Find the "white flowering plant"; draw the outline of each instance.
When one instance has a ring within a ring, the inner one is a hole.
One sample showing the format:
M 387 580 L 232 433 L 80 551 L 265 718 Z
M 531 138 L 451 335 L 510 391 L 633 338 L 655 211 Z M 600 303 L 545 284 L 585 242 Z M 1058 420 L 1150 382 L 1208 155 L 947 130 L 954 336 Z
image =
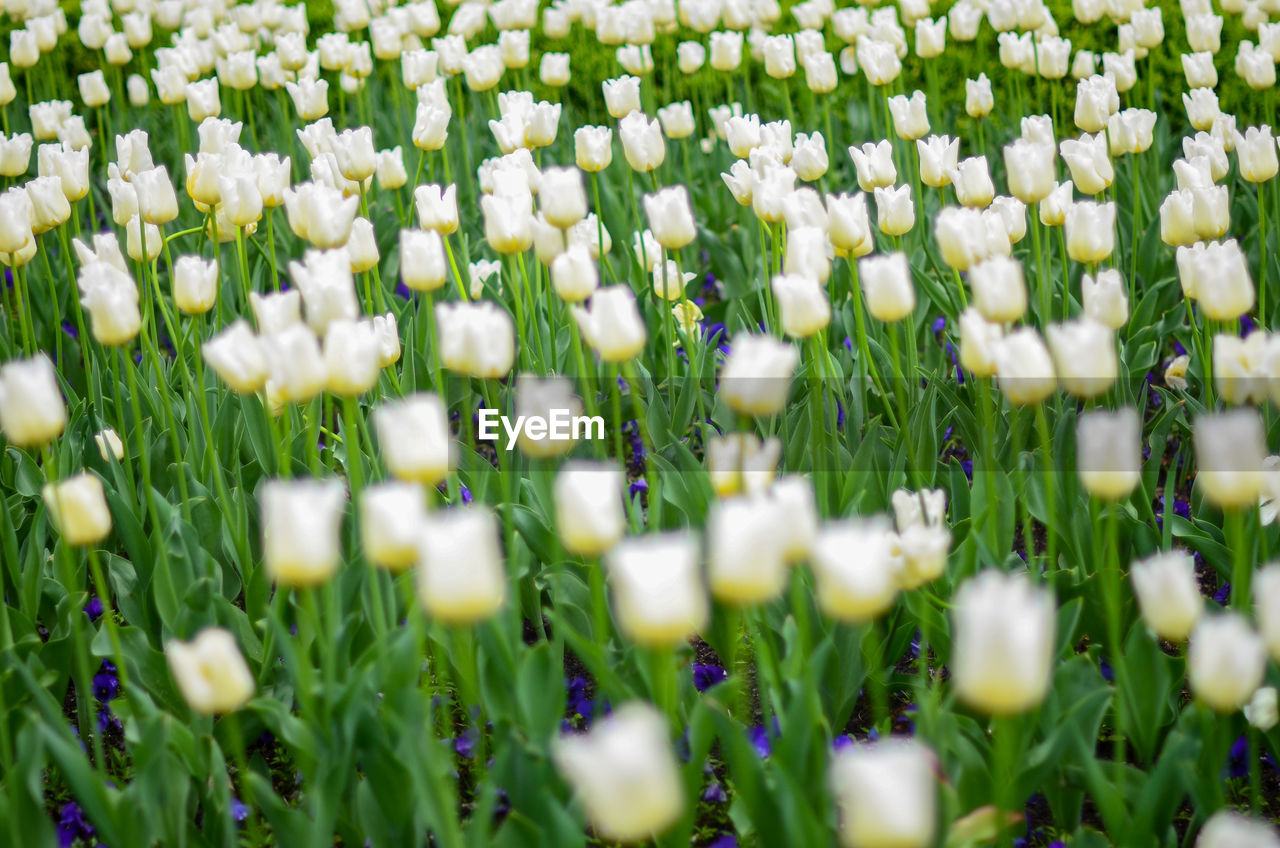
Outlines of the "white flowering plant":
M 0 831 L 12 845 L 848 846 L 1279 846 L 1280 542 L 1280 365 L 1276 92 L 1280 6 L 1270 0 L 966 0 L 837 6 L 829 0 L 336 1 L 2 0 L 0 26 L 0 528 Z

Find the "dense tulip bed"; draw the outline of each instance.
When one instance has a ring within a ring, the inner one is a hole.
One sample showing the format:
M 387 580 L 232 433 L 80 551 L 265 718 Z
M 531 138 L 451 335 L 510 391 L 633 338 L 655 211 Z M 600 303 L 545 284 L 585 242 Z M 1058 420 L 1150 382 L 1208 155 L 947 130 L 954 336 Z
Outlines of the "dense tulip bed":
M 0 5 L 0 261 L 6 266 L 0 324 L 0 844 L 135 846 L 849 846 L 1279 846 L 1280 564 L 1270 565 L 1280 511 L 1280 356 L 1276 113 L 1280 2 L 981 0 L 835 8 L 832 0 L 531 0 L 302 3 L 175 0 L 4 0 Z

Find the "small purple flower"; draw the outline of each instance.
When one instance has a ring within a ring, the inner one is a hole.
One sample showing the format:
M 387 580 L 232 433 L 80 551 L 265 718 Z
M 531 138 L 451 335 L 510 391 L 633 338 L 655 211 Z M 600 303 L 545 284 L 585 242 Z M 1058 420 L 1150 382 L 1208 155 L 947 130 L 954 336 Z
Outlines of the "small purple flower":
M 738 842 L 736 836 L 731 833 L 723 833 L 716 838 L 713 842 L 708 844 L 707 848 L 738 848 Z
M 726 670 L 717 664 L 704 664 L 694 663 L 692 667 L 693 681 L 697 691 L 703 692 L 724 681 L 728 676 Z
M 479 740 L 479 732 L 476 727 L 472 726 L 467 728 L 464 732 L 456 737 L 454 741 L 454 752 L 465 759 L 471 759 L 475 754 L 475 750 Z
M 1242 315 L 1239 321 L 1240 325 L 1240 334 L 1242 338 L 1248 337 L 1253 331 L 1257 329 L 1257 324 L 1249 315 Z
M 723 787 L 719 782 L 712 781 L 702 795 L 702 800 L 713 803 L 722 803 L 728 800 L 728 796 Z
M 638 478 L 629 484 L 629 496 L 634 497 L 641 493 L 646 493 L 648 490 L 648 482 L 643 478 Z
M 841 734 L 833 739 L 832 744 L 833 751 L 840 751 L 854 745 L 855 741 L 853 737 L 848 734 Z
M 92 620 L 95 621 L 102 616 L 104 609 L 103 604 L 100 598 L 95 596 L 90 598 L 84 609 L 85 614 Z
M 87 821 L 79 804 L 71 801 L 61 807 L 58 828 L 58 836 L 60 848 L 69 848 L 78 838 L 91 839 L 95 833 L 93 826 Z
M 397 283 L 394 294 L 407 301 L 412 299 L 413 295 L 412 291 L 402 280 Z
M 1231 584 L 1225 581 L 1213 596 L 1213 600 L 1224 607 L 1229 603 L 1231 595 Z
M 473 498 L 472 491 L 466 486 L 460 484 L 460 496 L 463 503 L 468 504 L 472 502 Z
M 770 756 L 772 739 L 780 736 L 780 730 L 776 717 L 773 721 L 772 734 L 762 724 L 748 729 L 748 736 L 759 757 L 766 758 Z
M 64 320 L 61 326 L 62 331 L 72 339 L 78 339 L 78 328 L 73 324 Z
M 99 701 L 105 703 L 113 699 L 119 694 L 120 684 L 117 671 L 114 665 L 108 661 L 104 661 L 100 670 L 93 678 L 93 689 L 95 698 Z
M 109 708 L 105 704 L 100 706 L 98 713 L 98 724 L 100 733 L 104 734 L 113 729 L 118 731 L 123 732 L 122 724 L 119 718 L 112 714 Z
M 233 819 L 238 823 L 242 823 L 248 818 L 250 810 L 248 806 L 238 798 L 233 797 L 231 801 L 231 811 Z
M 946 329 L 947 323 L 945 316 L 940 316 L 932 323 L 932 332 L 936 335 L 941 333 Z
M 846 422 L 846 414 L 843 405 L 837 400 L 836 402 L 837 408 L 836 427 L 838 431 L 842 431 Z
M 1107 682 L 1114 682 L 1114 670 L 1111 664 L 1105 659 L 1100 659 L 1100 673 Z
M 1185 347 L 1175 338 L 1173 341 L 1173 345 L 1174 349 L 1176 355 L 1186 355 L 1187 351 Z
M 1250 756 L 1250 750 L 1247 737 L 1242 735 L 1233 744 L 1229 752 L 1227 762 L 1223 769 L 1223 777 L 1237 778 L 1246 776 L 1249 772 Z

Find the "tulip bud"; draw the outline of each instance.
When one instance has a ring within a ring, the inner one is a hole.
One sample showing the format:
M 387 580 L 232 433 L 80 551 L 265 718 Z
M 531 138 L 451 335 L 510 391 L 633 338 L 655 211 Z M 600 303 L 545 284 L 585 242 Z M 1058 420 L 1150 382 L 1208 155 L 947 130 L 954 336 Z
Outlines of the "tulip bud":
M 608 167 L 612 159 L 612 130 L 607 127 L 584 126 L 575 131 L 574 137 L 575 143 L 576 163 L 581 170 L 588 172 L 598 172 Z
M 747 605 L 765 602 L 779 595 L 786 585 L 787 569 L 779 532 L 780 518 L 776 505 L 770 500 L 757 496 L 746 496 L 715 501 L 708 516 L 709 574 L 711 592 L 722 601 L 738 605 Z
M 603 362 L 627 362 L 643 350 L 648 335 L 629 285 L 622 284 L 598 289 L 593 294 L 587 307 L 573 306 L 572 313 L 585 341 L 594 349 Z
M 915 224 L 915 212 L 910 185 L 904 185 L 896 188 L 886 188 L 878 187 L 874 189 L 879 229 L 887 235 L 900 236 L 910 231 Z
M 554 489 L 557 529 L 566 550 L 570 553 L 586 557 L 597 556 L 613 548 L 625 531 L 622 494 L 625 481 L 616 466 L 605 463 L 574 461 L 566 464 L 556 476 Z
M 323 584 L 336 570 L 341 556 L 340 533 L 343 509 L 346 499 L 342 484 L 335 479 L 271 480 L 264 485 L 260 498 L 262 521 L 263 559 L 269 576 L 278 583 L 291 586 L 309 586 Z
M 247 703 L 255 691 L 254 679 L 241 653 L 231 632 L 219 627 L 211 627 L 201 630 L 190 643 L 174 640 L 165 643 L 165 655 L 170 671 L 184 699 L 193 711 L 205 715 L 236 712 Z
M 473 303 L 449 302 L 437 303 L 435 307 L 436 320 L 439 328 L 440 357 L 444 367 L 458 374 L 484 379 L 503 377 L 510 371 L 514 360 L 515 350 L 514 327 L 510 315 L 491 301 Z
M 974 304 L 985 320 L 998 324 L 1010 323 L 1022 317 L 1027 307 L 1027 297 L 1021 262 L 1006 256 L 993 256 L 974 265 L 969 269 L 968 280 L 974 295 Z
M 916 90 L 909 99 L 906 95 L 896 95 L 888 99 L 888 105 L 896 134 L 901 138 L 909 140 L 918 140 L 929 132 L 929 123 L 926 105 L 926 97 L 922 91 Z
M 743 415 L 766 416 L 776 414 L 784 408 L 790 391 L 791 379 L 799 360 L 799 352 L 793 347 L 766 335 L 739 334 L 733 338 L 731 351 L 722 367 L 720 388 L 726 402 L 732 410 Z
M 867 743 L 856 743 L 840 750 L 833 756 L 829 770 L 829 781 L 839 809 L 841 845 L 847 848 L 925 848 L 935 842 L 937 796 L 934 759 L 930 751 L 917 741 L 894 738 Z
M 828 237 L 834 248 L 847 252 L 853 259 L 863 256 L 874 250 L 874 239 L 870 227 L 865 194 L 852 194 L 827 195 Z
M 675 647 L 705 625 L 710 611 L 700 572 L 697 538 L 688 532 L 670 532 L 644 536 L 621 542 L 606 555 L 605 562 L 613 595 L 613 606 L 620 630 L 629 640 L 648 647 L 663 648 Z
M 290 228 L 296 236 L 308 242 L 314 247 L 323 249 L 340 247 L 348 241 L 356 214 L 358 202 L 358 197 L 344 197 L 341 190 L 310 181 L 284 191 L 284 203 Z M 419 200 L 419 214 L 421 218 L 421 204 Z
M 627 162 L 632 169 L 641 173 L 653 171 L 664 162 L 666 153 L 665 144 L 659 122 L 655 120 L 650 120 L 641 112 L 635 110 L 622 119 L 619 126 L 619 135 Z
M 1232 810 L 1224 808 L 1210 816 L 1196 840 L 1195 848 L 1268 848 L 1276 848 L 1280 843 L 1273 826 L 1268 822 L 1243 815 Z
M 447 277 L 447 261 L 443 241 L 438 231 L 430 230 L 404 229 L 400 234 L 400 268 L 401 278 L 407 287 L 412 290 L 431 292 L 438 290 L 444 285 Z
M 1114 202 L 1096 203 L 1092 201 L 1080 201 L 1075 203 L 1066 211 L 1064 222 L 1068 256 L 1074 261 L 1087 264 L 1101 262 L 1110 256 L 1114 249 L 1114 236 L 1116 207 Z
M 1226 612 L 1199 620 L 1190 636 L 1187 658 L 1187 674 L 1189 685 L 1196 698 L 1217 712 L 1230 713 L 1243 707 L 1262 683 L 1265 677 L 1267 653 L 1262 639 L 1242 616 L 1234 612 Z
M 895 536 L 886 525 L 878 521 L 847 519 L 826 525 L 820 530 L 814 543 L 811 561 L 816 580 L 815 593 L 820 607 L 828 615 L 838 620 L 856 623 L 869 621 L 887 612 L 897 595 L 903 562 Z
M 12 361 L 0 367 L 0 430 L 8 442 L 18 447 L 29 448 L 42 447 L 57 438 L 64 430 L 67 418 L 65 405 L 57 380 L 55 368 L 47 355 L 41 353 L 29 359 Z
M 1255 292 L 1244 254 L 1236 241 L 1232 239 L 1221 243 L 1212 243 L 1194 249 L 1178 248 L 1178 266 L 1184 292 L 1197 300 L 1205 317 L 1222 322 L 1234 321 L 1252 309 L 1255 301 Z
M 1211 503 L 1223 509 L 1248 507 L 1256 504 L 1262 485 L 1262 471 L 1266 443 L 1261 418 L 1256 409 L 1242 408 L 1223 412 L 1203 415 L 1196 420 L 1193 434 L 1198 470 L 1197 481 Z
M 967 115 L 980 120 L 992 111 L 994 104 L 991 82 L 984 73 L 980 73 L 978 79 L 966 79 L 965 83 L 966 89 L 965 109 Z
M 414 563 L 418 556 L 417 543 L 427 518 L 423 490 L 418 484 L 397 482 L 384 482 L 367 487 L 360 495 L 360 532 L 364 553 L 369 562 L 379 568 L 401 571 Z
M 1093 136 L 1086 134 L 1077 139 L 1064 140 L 1060 146 L 1061 155 L 1070 170 L 1074 184 L 1084 194 L 1100 194 L 1110 186 L 1114 178 L 1114 169 L 1104 134 L 1099 133 Z
M 1135 409 L 1126 407 L 1112 412 L 1098 409 L 1083 413 L 1077 422 L 1077 468 L 1083 487 L 1092 495 L 1104 500 L 1119 500 L 1131 493 L 1140 482 L 1141 424 Z
M 1111 114 L 1115 113 L 1119 107 L 1118 91 L 1114 79 L 1105 76 L 1095 75 L 1078 83 L 1074 117 L 1077 127 L 1087 133 L 1098 133 L 1104 129 Z
M 594 724 L 587 733 L 561 736 L 552 746 L 552 758 L 558 770 L 572 787 L 594 831 L 608 841 L 639 842 L 665 830 L 677 822 L 683 809 L 683 786 L 665 722 L 660 712 L 648 704 L 633 702 L 619 707 L 611 714 Z
M 996 372 L 996 365 L 994 359 L 994 348 L 1003 336 L 1003 330 L 1000 324 L 989 323 L 976 309 L 969 307 L 959 316 L 960 342 L 959 358 L 961 367 L 969 371 L 976 377 L 993 376 Z
M 641 109 L 640 96 L 640 78 L 633 76 L 625 75 L 615 79 L 605 80 L 602 84 L 602 88 L 607 110 L 612 118 L 621 119 Z
M 794 338 L 807 338 L 822 330 L 830 323 L 831 313 L 829 301 L 821 283 L 813 277 L 793 274 L 776 275 L 772 281 L 772 289 L 780 311 L 780 319 L 785 333 Z
M 920 178 L 924 184 L 933 187 L 941 187 L 950 184 L 952 171 L 956 169 L 958 164 L 959 140 L 945 136 L 931 136 L 927 139 L 917 139 L 915 143 L 918 155 Z
M 1068 180 L 1061 183 L 1057 183 L 1047 196 L 1039 202 L 1039 214 L 1042 224 L 1049 226 L 1060 226 L 1064 225 L 1067 210 L 1073 205 L 1073 198 L 1074 184 Z
M 141 316 L 138 304 L 139 296 L 136 284 L 128 274 L 105 262 L 96 262 L 82 267 L 76 281 L 81 293 L 81 306 L 89 312 L 92 330 L 95 340 L 106 346 L 115 346 L 127 343 L 137 335 L 141 327 Z
M 456 185 L 451 184 L 442 190 L 440 185 L 431 184 L 418 186 L 413 193 L 420 227 L 425 230 L 434 230 L 444 236 L 454 233 L 459 227 L 459 218 L 456 197 Z
M 454 463 L 454 451 L 445 408 L 437 395 L 418 393 L 393 402 L 385 402 L 374 409 L 372 415 L 379 442 L 388 471 L 398 479 L 434 487 L 445 480 Z
M 1175 642 L 1186 640 L 1200 618 L 1204 604 L 1199 589 L 1192 556 L 1181 552 L 1169 551 L 1132 563 L 1130 574 L 1143 620 L 1160 638 Z
M 884 255 L 872 256 L 859 260 L 858 273 L 869 313 L 878 320 L 892 323 L 903 319 L 914 310 L 916 302 L 910 267 L 905 253 L 900 252 Z
M 248 324 L 242 319 L 238 319 L 222 331 L 205 342 L 202 347 L 202 354 L 204 358 L 223 381 L 236 392 L 243 394 L 251 394 L 262 388 L 267 376 L 267 366 L 264 352 Z
M 1039 403 L 1048 397 L 1056 387 L 1056 379 L 1052 359 L 1040 336 L 1033 328 L 1025 327 L 1009 334 L 992 345 L 992 358 L 995 362 L 1000 388 L 1010 402 L 1020 406 L 1029 406 Z
M 371 388 L 377 382 L 379 367 L 379 347 L 371 321 L 354 321 L 346 319 L 338 319 L 329 323 L 326 329 L 323 346 L 324 367 L 327 377 L 327 388 L 336 395 L 343 397 L 356 397 Z
M 1115 382 L 1118 372 L 1118 362 L 1114 337 L 1109 328 L 1088 318 L 1082 318 L 1075 321 L 1047 326 L 1046 331 L 1059 382 L 1065 391 L 1079 398 L 1094 398 L 1108 391 Z
M 1054 599 L 1049 591 L 1035 586 L 1023 574 L 1008 574 L 989 568 L 963 584 L 955 594 L 953 615 L 951 679 L 961 700 L 982 712 L 997 715 L 1013 715 L 1027 711 L 1042 701 L 1050 685 L 1056 636 Z
M 301 262 L 289 262 L 289 272 L 300 292 L 308 324 L 317 335 L 324 335 L 330 322 L 341 319 L 354 320 L 358 317 L 359 307 L 352 274 L 350 253 L 344 248 L 326 251 L 307 250 Z
M 655 194 L 643 196 L 643 201 L 645 212 L 653 235 L 661 246 L 669 250 L 677 250 L 691 243 L 696 238 L 696 229 L 687 192 L 684 186 L 676 186 L 660 190 Z
M 1280 161 L 1277 156 L 1277 145 L 1267 124 L 1260 127 L 1249 127 L 1243 136 L 1236 134 L 1235 148 L 1241 176 L 1247 181 L 1255 183 L 1263 183 L 1275 177 L 1280 167 Z
M 1119 271 L 1114 269 L 1101 269 L 1095 277 L 1084 273 L 1081 283 L 1084 315 L 1114 331 L 1118 330 L 1127 322 L 1129 315 L 1129 305 L 1124 282 Z
M 101 479 L 88 472 L 83 472 L 57 482 L 45 484 L 42 489 L 43 500 L 53 522 L 62 535 L 64 543 L 73 546 L 92 546 L 102 541 L 111 533 L 112 521 Z
M 859 186 L 863 192 L 870 192 L 877 188 L 892 186 L 896 180 L 897 174 L 892 155 L 892 145 L 887 139 L 878 143 L 866 143 L 861 148 L 855 147 L 848 148 L 848 152 L 855 165 Z
M 468 506 L 429 516 L 424 529 L 418 538 L 418 595 L 429 615 L 448 625 L 471 625 L 491 617 L 502 606 L 507 592 L 505 567 L 494 514 L 487 506 Z
M 1042 201 L 1055 187 L 1054 147 L 1038 144 L 1020 139 L 1004 148 L 1004 160 L 1010 192 L 1021 201 L 1027 204 Z
M 199 256 L 189 255 L 179 257 L 175 265 L 172 282 L 174 304 L 183 314 L 194 315 L 204 314 L 211 310 L 216 300 L 218 289 L 219 268 L 215 261 L 206 261 Z
M 995 195 L 994 184 L 991 179 L 986 156 L 976 156 L 961 160 L 951 175 L 951 180 L 958 202 L 965 206 L 984 208 L 990 204 Z

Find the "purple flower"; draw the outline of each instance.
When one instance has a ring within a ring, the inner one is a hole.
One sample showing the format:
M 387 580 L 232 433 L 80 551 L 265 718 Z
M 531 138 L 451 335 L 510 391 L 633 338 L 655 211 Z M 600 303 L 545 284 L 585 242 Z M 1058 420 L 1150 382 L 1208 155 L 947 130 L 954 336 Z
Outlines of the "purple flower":
M 833 739 L 832 744 L 833 751 L 839 751 L 852 746 L 855 744 L 854 738 L 848 734 L 841 734 Z
M 946 329 L 947 323 L 945 316 L 940 316 L 932 323 L 932 332 L 936 335 L 941 333 Z
M 634 497 L 641 493 L 644 493 L 648 491 L 648 482 L 643 478 L 637 478 L 629 484 L 629 496 Z
M 402 280 L 397 283 L 394 294 L 407 301 L 412 299 L 413 295 L 412 290 L 409 289 Z
M 1249 315 L 1242 315 L 1239 321 L 1240 327 L 1240 334 L 1242 338 L 1248 337 L 1253 331 L 1257 329 L 1257 324 Z
M 1174 349 L 1176 355 L 1184 355 L 1188 353 L 1186 349 L 1176 338 L 1172 340 Z
M 775 716 L 773 723 L 772 734 L 762 724 L 748 729 L 748 736 L 759 757 L 766 758 L 771 755 L 771 741 L 780 735 L 780 728 Z
M 1231 594 L 1231 584 L 1225 581 L 1213 596 L 1213 600 L 1222 606 L 1226 606 L 1229 602 Z
M 248 817 L 250 812 L 249 807 L 238 798 L 233 797 L 231 801 L 231 811 L 233 819 L 237 822 L 244 822 Z
M 738 848 L 738 842 L 734 834 L 726 832 L 718 836 L 714 842 L 708 844 L 707 848 Z
M 696 690 L 701 693 L 727 679 L 727 671 L 717 664 L 704 664 L 694 663 L 692 666 L 693 680 Z
M 456 737 L 454 741 L 454 750 L 457 754 L 465 759 L 470 759 L 474 756 L 476 746 L 479 740 L 479 732 L 476 727 L 472 726 L 467 728 L 464 732 Z
M 62 331 L 72 339 L 78 339 L 78 330 L 74 324 L 64 320 L 61 326 Z
M 471 503 L 473 499 L 472 493 L 467 486 L 460 484 L 460 496 L 463 503 L 466 504 Z
M 836 426 L 837 430 L 842 431 L 846 421 L 846 414 L 843 406 L 838 400 L 836 401 L 837 409 Z
M 100 733 L 106 734 L 110 729 L 117 730 L 123 732 L 123 728 L 119 718 L 113 715 L 108 707 L 105 704 L 100 706 L 98 713 L 98 724 Z
M 1250 750 L 1247 737 L 1242 735 L 1233 744 L 1229 752 L 1227 762 L 1223 770 L 1223 777 L 1237 778 L 1246 776 L 1249 772 L 1250 756 Z
M 728 796 L 723 787 L 719 782 L 712 781 L 702 795 L 702 800 L 713 803 L 722 803 L 728 800 Z
M 1100 659 L 1100 671 L 1104 679 L 1108 682 L 1114 682 L 1114 670 L 1111 664 L 1105 659 Z
M 84 609 L 85 614 L 92 620 L 96 621 L 104 613 L 104 607 L 100 598 L 95 596 L 90 598 Z
M 58 828 L 58 836 L 60 848 L 68 848 L 78 839 L 83 838 L 88 839 L 94 836 L 95 830 L 85 817 L 81 808 L 76 802 L 71 801 L 61 807 Z
M 111 662 L 103 661 L 100 671 L 93 677 L 93 689 L 95 698 L 99 701 L 105 703 L 119 695 L 120 687 L 117 670 Z

